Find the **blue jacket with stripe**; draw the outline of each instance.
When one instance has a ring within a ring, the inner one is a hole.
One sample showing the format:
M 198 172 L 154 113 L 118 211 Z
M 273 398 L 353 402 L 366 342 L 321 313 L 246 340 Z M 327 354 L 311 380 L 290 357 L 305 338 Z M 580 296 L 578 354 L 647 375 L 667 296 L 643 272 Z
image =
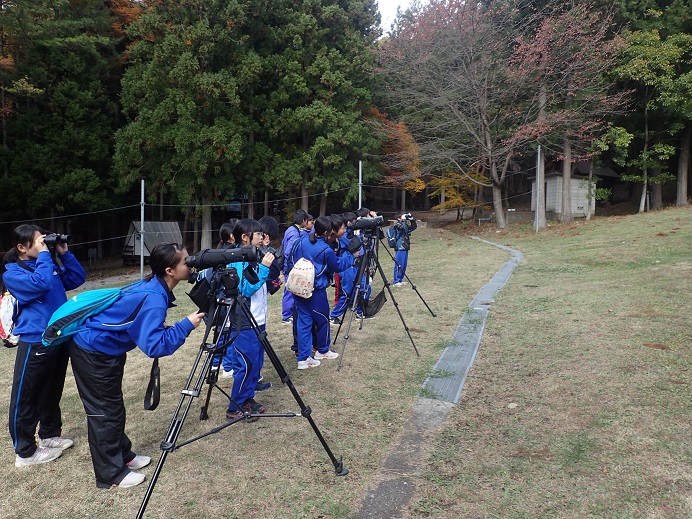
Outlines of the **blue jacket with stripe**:
M 6 271 L 3 275 L 3 281 L 7 289 L 17 300 L 19 313 L 17 317 L 13 333 L 20 336 L 22 341 L 32 343 L 39 342 L 54 311 L 67 301 L 66 290 L 72 290 L 82 285 L 85 281 L 86 277 L 84 269 L 72 253 L 68 251 L 60 257 L 63 267 L 58 267 L 53 261 L 50 251 L 40 251 L 36 260 L 26 260 L 25 264 L 35 270 L 32 272 L 13 262 L 5 264 Z
M 339 257 L 327 243 L 326 239 L 321 237 L 316 239 L 316 243 L 311 243 L 310 238 L 311 234 L 300 238 L 300 242 L 294 246 L 291 256 L 291 264 L 293 265 L 302 257 L 312 262 L 315 269 L 314 289 L 326 289 L 329 284 L 328 272 L 341 272 L 347 269 L 353 264 L 354 258 L 352 254 L 346 250 Z
M 138 347 L 148 356 L 153 358 L 171 355 L 182 346 L 194 327 L 191 321 L 185 318 L 171 326 L 164 327 L 167 309 L 171 306 L 175 298 L 161 278 L 155 277 L 150 280 L 143 280 L 124 291 L 118 300 L 98 314 L 91 316 L 72 338 L 78 345 L 87 350 L 114 356 L 120 355 Z

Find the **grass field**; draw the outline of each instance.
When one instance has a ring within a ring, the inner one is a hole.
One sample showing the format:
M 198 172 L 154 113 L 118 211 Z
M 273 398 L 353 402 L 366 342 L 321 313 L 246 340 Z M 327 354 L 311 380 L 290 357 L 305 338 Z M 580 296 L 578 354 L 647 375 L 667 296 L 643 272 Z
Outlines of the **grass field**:
M 599 219 L 567 226 L 555 225 L 536 236 L 530 229 L 512 228 L 496 235 L 495 241 L 522 251 L 526 255 L 507 286 L 498 294 L 483 340 L 460 401 L 434 443 L 434 450 L 407 517 L 452 517 L 673 518 L 692 517 L 692 376 L 690 315 L 692 311 L 692 210 L 673 209 L 645 215 Z
M 690 291 L 692 284 L 692 211 L 680 209 L 638 216 L 606 218 L 567 226 L 554 225 L 536 237 L 527 225 L 497 232 L 488 225 L 479 230 L 483 238 L 521 250 L 526 256 L 496 299 L 481 347 L 461 398 L 434 443 L 425 470 L 417 480 L 417 495 L 404 515 L 408 517 L 686 517 L 692 514 L 692 481 L 690 451 Z M 240 423 L 169 454 L 148 506 L 146 518 L 348 518 L 356 514 L 366 489 L 410 413 L 425 378 L 452 335 L 468 302 L 508 258 L 508 253 L 465 236 L 480 229 L 451 223 L 444 228 L 423 228 L 414 233 L 408 273 L 438 317 L 432 318 L 411 287 L 397 288 L 394 294 L 421 354 L 417 358 L 391 301 L 361 330 L 352 330 L 341 372 L 332 360 L 313 370 L 297 371 L 290 348 L 290 327 L 280 325 L 280 300 L 270 299 L 269 339 L 331 448 L 352 473 L 337 479 L 330 462 L 305 419 L 266 418 L 252 424 Z M 135 517 L 146 488 L 96 490 L 87 444 L 84 414 L 70 373 L 63 397 L 64 433 L 77 443 L 56 462 L 28 469 L 16 469 L 8 432 L 0 450 L 6 468 L 0 476 L 0 517 Z M 141 409 L 151 361 L 137 350 L 128 356 L 125 384 L 129 436 L 138 452 L 154 456 L 154 463 L 202 339 L 199 329 L 174 356 L 162 359 L 162 403 L 154 413 Z M 209 421 L 198 421 L 199 400 L 189 414 L 179 440 L 184 440 L 222 424 L 226 402 L 221 392 L 213 392 Z M 297 404 L 267 362 L 263 374 L 275 387 L 257 397 L 273 412 L 298 411 Z M 0 408 L 6 414 L 15 351 L 0 350 L 0 376 L 5 388 L 0 397 Z M 192 307 L 181 284 L 177 290 L 179 306 L 169 313 L 171 322 L 188 314 Z M 391 262 L 380 256 L 386 272 L 391 273 Z

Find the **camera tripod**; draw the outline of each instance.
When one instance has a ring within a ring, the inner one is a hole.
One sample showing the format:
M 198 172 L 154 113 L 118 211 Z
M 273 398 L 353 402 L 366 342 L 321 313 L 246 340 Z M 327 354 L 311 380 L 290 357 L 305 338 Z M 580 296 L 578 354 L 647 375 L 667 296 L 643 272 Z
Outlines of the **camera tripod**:
M 383 288 L 387 290 L 417 356 L 420 356 L 415 343 L 391 289 L 391 285 L 385 275 L 378 258 L 377 250 L 379 242 L 373 234 L 378 232 L 380 228 L 376 228 L 373 233 L 369 232 L 362 235 L 364 254 L 359 257 L 360 262 L 351 292 L 348 296 L 349 319 L 343 336 L 337 368 L 337 372 L 341 369 L 346 343 L 350 335 L 350 330 L 358 308 L 362 308 L 362 313 L 360 319 L 360 329 L 362 329 L 364 314 L 366 305 L 365 292 L 366 283 L 369 277 L 374 276 L 378 271 L 384 284 Z M 341 329 L 346 321 L 345 313 L 332 342 L 336 346 Z
M 208 419 L 208 407 L 212 390 L 215 387 L 240 409 L 242 403 L 237 403 L 217 385 L 218 373 L 212 369 L 214 358 L 221 359 L 235 338 L 224 332 L 230 325 L 232 317 L 239 312 L 249 321 L 282 383 L 288 386 L 300 409 L 300 415 L 306 418 L 333 465 L 337 476 L 346 476 L 349 471 L 343 465 L 342 459 L 336 458 L 311 416 L 312 412 L 311 408 L 305 405 L 284 367 L 267 338 L 266 331 L 261 331 L 251 312 L 248 304 L 243 297 L 239 297 L 237 288 L 238 282 L 237 272 L 232 268 L 214 267 L 212 280 L 209 286 L 209 307 L 207 315 L 211 316 L 207 322 L 203 339 L 184 388 L 181 392 L 181 397 L 166 435 L 160 446 L 162 453 L 149 484 L 137 515 L 138 519 L 142 518 L 168 454 L 186 445 L 221 431 L 240 421 L 261 418 L 291 418 L 299 415 L 293 412 L 283 413 L 259 413 L 243 411 L 241 416 L 228 421 L 202 434 L 181 442 L 178 439 L 184 423 L 195 399 L 200 396 L 204 383 L 209 384 L 207 396 L 200 413 L 200 420 Z M 216 295 L 222 288 L 224 297 L 217 301 Z M 213 342 L 207 342 L 213 328 Z
M 436 317 L 436 315 L 429 306 L 423 298 L 416 286 L 413 282 L 404 271 L 403 274 L 405 279 L 407 280 L 411 287 L 416 293 L 432 316 L 432 317 Z M 380 241 L 390 257 L 394 262 L 396 267 L 399 267 L 401 270 L 401 266 L 396 259 L 382 239 Z

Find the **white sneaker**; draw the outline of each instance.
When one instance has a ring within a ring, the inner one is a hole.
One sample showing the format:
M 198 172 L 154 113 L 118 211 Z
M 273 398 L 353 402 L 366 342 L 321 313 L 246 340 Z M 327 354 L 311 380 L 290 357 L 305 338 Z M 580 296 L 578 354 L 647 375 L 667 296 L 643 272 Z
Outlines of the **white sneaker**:
M 302 361 L 298 361 L 298 365 L 297 369 L 300 369 L 298 370 L 313 368 L 319 366 L 320 364 L 319 360 L 316 360 L 310 357 L 309 356 L 306 360 Z
M 132 470 L 137 470 L 147 466 L 151 463 L 151 457 L 143 455 L 136 455 L 131 461 L 126 464 L 127 467 Z
M 234 370 L 232 369 L 229 371 L 227 372 L 222 366 L 221 371 L 221 378 L 233 378 L 233 376 Z
M 38 447 L 32 456 L 26 458 L 25 459 L 16 454 L 15 467 L 24 467 L 49 462 L 61 456 L 63 451 L 59 448 L 50 448 Z
M 74 442 L 70 439 L 61 437 L 50 437 L 52 438 L 40 439 L 39 442 L 39 447 L 48 448 L 52 449 L 57 448 L 61 450 L 65 450 L 73 446 Z
M 115 488 L 128 488 L 136 486 L 142 483 L 145 479 L 145 475 L 141 473 L 130 471 L 123 479 L 119 484 L 112 486 Z
M 396 287 L 400 287 L 404 286 L 404 283 L 402 282 L 396 282 L 395 284 L 394 282 L 392 286 Z
M 315 360 L 330 359 L 335 359 L 339 357 L 339 354 L 333 351 L 329 350 L 325 353 L 320 353 L 319 351 L 315 352 L 314 357 Z

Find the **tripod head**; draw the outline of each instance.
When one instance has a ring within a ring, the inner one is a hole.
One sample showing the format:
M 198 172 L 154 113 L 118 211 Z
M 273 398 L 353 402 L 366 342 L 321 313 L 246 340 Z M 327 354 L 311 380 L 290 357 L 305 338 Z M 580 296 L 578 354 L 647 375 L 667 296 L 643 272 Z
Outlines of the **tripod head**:
M 187 294 L 199 309 L 204 312 L 208 312 L 216 306 L 221 291 L 224 299 L 237 298 L 238 294 L 239 276 L 237 270 L 233 267 L 229 267 L 222 265 L 217 265 L 212 268 L 208 268 L 198 272 L 194 272 L 187 281 L 191 284 L 194 284 L 193 288 Z
M 216 268 L 214 274 L 214 279 L 217 280 L 217 286 L 222 286 L 225 298 L 236 298 L 239 294 L 238 288 L 239 284 L 239 276 L 237 270 L 233 267 L 227 267 L 216 270 Z

